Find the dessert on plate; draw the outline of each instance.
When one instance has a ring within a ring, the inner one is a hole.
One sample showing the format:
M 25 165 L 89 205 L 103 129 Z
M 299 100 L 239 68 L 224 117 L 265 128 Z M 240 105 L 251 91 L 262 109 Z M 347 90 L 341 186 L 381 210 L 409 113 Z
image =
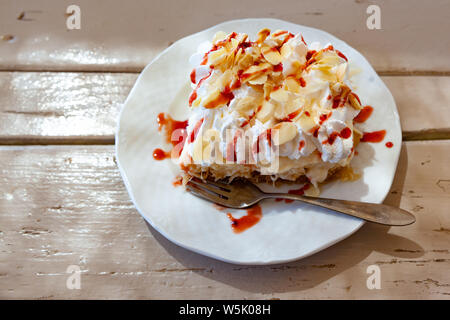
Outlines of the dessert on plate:
M 340 170 L 348 168 L 361 134 L 354 126 L 354 121 L 361 109 L 360 99 L 352 90 L 349 77 L 349 65 L 346 56 L 329 44 L 322 46 L 318 43 L 312 43 L 308 46 L 301 35 L 282 30 L 274 31 L 263 29 L 252 42 L 246 33 L 217 33 L 211 42 L 202 44 L 190 59 L 193 69 L 190 75 L 192 91 L 189 97 L 190 114 L 184 140 L 180 148 L 178 162 L 187 175 L 218 180 L 241 178 L 255 182 L 280 180 L 302 182 L 308 181 L 316 186 Z

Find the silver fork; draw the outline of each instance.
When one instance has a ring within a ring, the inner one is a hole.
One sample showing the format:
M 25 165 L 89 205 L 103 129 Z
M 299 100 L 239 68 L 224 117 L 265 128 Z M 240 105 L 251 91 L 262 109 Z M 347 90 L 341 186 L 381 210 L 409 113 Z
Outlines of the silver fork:
M 402 209 L 387 205 L 344 200 L 310 197 L 286 193 L 266 193 L 262 191 L 256 186 L 249 182 L 236 181 L 229 184 L 218 182 L 209 181 L 205 182 L 199 179 L 194 178 L 189 181 L 187 185 L 187 190 L 196 196 L 223 206 L 237 209 L 249 207 L 257 203 L 263 199 L 272 198 L 280 198 L 301 201 L 310 204 L 315 205 L 369 221 L 385 225 L 398 226 L 402 226 L 411 224 L 415 222 L 415 217 L 410 213 Z

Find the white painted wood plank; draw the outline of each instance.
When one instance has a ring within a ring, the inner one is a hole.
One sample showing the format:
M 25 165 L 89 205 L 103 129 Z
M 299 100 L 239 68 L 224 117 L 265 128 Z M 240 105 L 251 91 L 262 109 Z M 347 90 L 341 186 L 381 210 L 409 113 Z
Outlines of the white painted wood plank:
M 2 144 L 59 143 L 113 143 L 118 113 L 137 77 L 137 74 L 108 73 L 34 72 L 0 72 L 0 140 Z M 413 134 L 418 138 L 427 135 L 421 131 L 434 130 L 450 138 L 450 114 L 449 110 L 450 100 L 450 77 L 404 77 L 391 76 L 382 78 L 393 93 L 398 106 L 404 135 Z
M 367 224 L 353 236 L 328 249 L 303 260 L 287 264 L 271 266 L 236 266 L 213 260 L 185 250 L 171 243 L 147 225 L 133 207 L 125 190 L 115 164 L 112 146 L 0 147 L 0 160 L 2 167 L 0 176 L 0 298 L 39 298 L 43 299 L 70 298 L 115 298 L 264 299 L 340 298 L 377 299 L 381 298 L 426 299 L 431 298 L 448 299 L 450 292 L 449 266 L 450 219 L 448 215 L 450 184 L 450 171 L 448 164 L 449 141 L 404 143 L 395 181 L 386 202 L 413 211 L 418 221 L 409 227 L 391 228 Z M 366 268 L 375 263 L 381 268 L 381 290 L 368 290 L 366 286 Z M 79 265 L 82 271 L 80 290 L 67 290 L 66 285 L 68 265 Z
M 161 51 L 174 41 L 224 21 L 250 17 L 272 17 L 325 30 L 344 40 L 364 54 L 379 72 L 404 72 L 417 71 L 450 72 L 449 65 L 450 40 L 444 34 L 450 27 L 450 2 L 443 0 L 428 2 L 413 0 L 406 2 L 381 0 L 375 3 L 381 8 L 381 30 L 368 30 L 366 23 L 368 6 L 374 2 L 359 0 L 304 1 L 288 0 L 282 2 L 270 0 L 228 1 L 186 0 L 175 1 L 159 0 L 130 0 L 124 5 L 120 0 L 76 1 L 81 9 L 81 30 L 67 30 L 65 13 L 69 2 L 57 2 L 50 0 L 29 1 L 18 0 L 0 2 L 0 49 L 0 70 L 56 70 L 139 71 Z

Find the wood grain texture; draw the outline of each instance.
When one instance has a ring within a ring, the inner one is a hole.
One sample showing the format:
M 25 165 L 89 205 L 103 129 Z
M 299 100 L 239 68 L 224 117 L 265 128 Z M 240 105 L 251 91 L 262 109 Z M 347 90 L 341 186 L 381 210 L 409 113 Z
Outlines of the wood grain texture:
M 383 0 L 375 1 L 381 10 L 381 30 L 369 30 L 366 25 L 368 5 L 375 3 L 367 0 L 305 0 L 300 2 L 296 0 L 275 1 L 269 0 L 251 0 L 247 1 L 233 0 L 220 2 L 204 0 L 152 0 L 130 0 L 125 7 L 121 0 L 79 0 L 75 3 L 81 7 L 81 30 L 66 30 L 66 7 L 74 2 L 45 0 L 33 1 L 17 0 L 0 2 L 0 40 L 0 70 L 126 71 L 139 71 L 160 52 L 176 40 L 224 21 L 252 17 L 264 17 L 277 18 L 325 30 L 344 40 L 367 57 L 377 71 L 392 73 L 405 73 L 425 72 L 450 74 L 449 63 L 450 40 L 442 34 L 450 28 L 450 3 L 445 0 L 435 0 L 431 2 L 412 0 L 407 3 Z
M 38 72 L 0 72 L 0 144 L 114 144 L 114 133 L 120 108 L 137 78 L 137 74 L 107 73 Z M 382 77 L 393 94 L 398 106 L 404 137 L 415 140 L 435 138 L 450 139 L 450 114 L 448 110 L 450 103 L 450 77 L 431 77 L 427 76 L 409 77 L 388 76 Z
M 0 142 L 9 144 L 38 143 L 67 143 L 113 143 L 117 117 L 120 109 L 136 79 L 137 74 L 91 73 L 68 73 L 0 72 L 0 94 L 2 98 L 0 102 Z
M 371 224 L 367 224 L 354 235 L 332 247 L 301 261 L 273 266 L 237 266 L 216 261 L 177 247 L 148 226 L 134 208 L 124 188 L 115 163 L 113 146 L 1 147 L 0 196 L 0 298 L 30 298 L 45 299 L 68 298 L 149 298 L 232 299 L 311 298 L 408 299 L 425 298 L 450 299 L 450 277 L 448 272 L 450 265 L 450 217 L 447 212 L 450 205 L 450 169 L 448 165 L 450 141 L 441 141 L 404 143 L 395 180 L 386 202 L 414 212 L 417 218 L 417 223 L 407 227 L 391 228 Z M 67 290 L 66 285 L 67 275 L 66 270 L 69 265 L 78 265 L 82 269 L 80 290 Z M 368 290 L 366 268 L 375 263 L 381 268 L 381 290 Z

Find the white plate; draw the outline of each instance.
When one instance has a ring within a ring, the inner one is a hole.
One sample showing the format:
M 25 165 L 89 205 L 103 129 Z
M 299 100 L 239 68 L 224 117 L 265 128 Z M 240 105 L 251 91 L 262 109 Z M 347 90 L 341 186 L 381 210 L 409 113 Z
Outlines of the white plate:
M 189 110 L 187 101 L 190 90 L 189 75 L 191 68 L 187 60 L 201 42 L 211 39 L 217 31 L 246 32 L 253 40 L 259 30 L 266 27 L 272 30 L 283 29 L 303 35 L 307 43 L 319 41 L 323 44 L 330 42 L 347 56 L 352 65 L 360 69 L 360 73 L 354 77 L 355 91 L 361 98 L 364 105 L 374 106 L 374 113 L 363 126 L 364 131 L 388 130 L 383 143 L 362 143 L 357 147 L 359 153 L 351 164 L 363 172 L 363 177 L 357 181 L 330 183 L 323 188 L 321 196 L 326 197 L 381 203 L 389 191 L 395 173 L 401 145 L 401 131 L 397 109 L 391 93 L 364 57 L 344 42 L 323 31 L 275 19 L 247 19 L 226 22 L 177 41 L 158 56 L 143 70 L 125 103 L 120 116 L 116 140 L 116 150 L 119 167 L 127 189 L 137 209 L 150 224 L 167 238 L 180 246 L 217 259 L 238 264 L 271 264 L 296 260 L 317 252 L 349 236 L 363 225 L 364 221 L 327 210 L 299 203 L 287 204 L 271 200 L 261 202 L 263 217 L 255 226 L 239 234 L 234 233 L 226 214 L 217 210 L 209 203 L 193 196 L 180 187 L 176 188 L 171 184 L 178 170 L 170 160 L 156 161 L 152 158 L 153 150 L 158 147 L 165 147 L 163 138 L 157 129 L 156 118 L 159 112 L 166 112 L 180 120 L 187 119 Z M 392 149 L 385 146 L 386 140 L 394 143 Z

